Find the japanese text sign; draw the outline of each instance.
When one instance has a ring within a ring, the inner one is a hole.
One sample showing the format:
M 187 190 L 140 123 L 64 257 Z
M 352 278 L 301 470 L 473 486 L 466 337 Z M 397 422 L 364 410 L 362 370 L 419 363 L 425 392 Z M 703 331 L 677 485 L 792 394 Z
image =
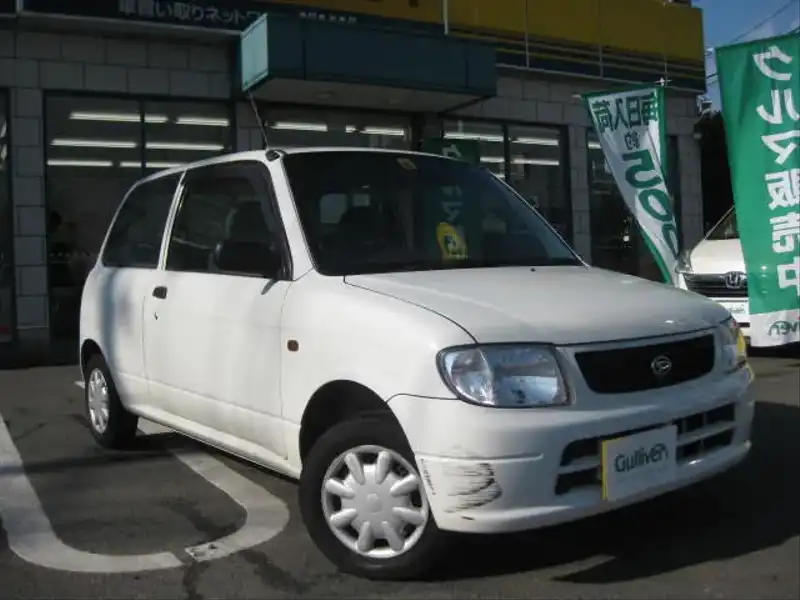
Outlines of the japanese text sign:
M 788 35 L 718 48 L 717 58 L 732 184 L 740 238 L 747 270 L 750 311 L 751 344 L 755 346 L 774 346 L 800 341 L 800 32 Z
M 671 194 L 667 186 L 665 112 L 664 90 L 661 86 L 633 88 L 617 92 L 604 92 L 589 94 L 583 97 L 589 110 L 594 128 L 609 166 L 625 203 L 635 219 L 666 283 L 673 283 L 674 271 L 680 247 L 679 238 Z

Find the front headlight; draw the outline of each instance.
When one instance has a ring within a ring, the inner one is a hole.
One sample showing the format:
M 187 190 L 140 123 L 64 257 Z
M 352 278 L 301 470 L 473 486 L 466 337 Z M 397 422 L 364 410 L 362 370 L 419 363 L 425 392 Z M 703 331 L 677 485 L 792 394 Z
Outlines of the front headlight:
M 719 328 L 722 341 L 722 358 L 724 367 L 727 372 L 731 372 L 737 370 L 747 364 L 747 354 L 746 341 L 736 320 L 732 317 L 720 324 Z
M 679 255 L 676 262 L 675 267 L 675 271 L 680 274 L 692 274 L 691 254 L 689 250 L 683 250 Z
M 489 345 L 447 349 L 439 353 L 439 368 L 445 382 L 462 400 L 484 406 L 508 408 L 552 407 L 569 404 L 569 395 L 554 350 L 546 346 L 520 345 Z

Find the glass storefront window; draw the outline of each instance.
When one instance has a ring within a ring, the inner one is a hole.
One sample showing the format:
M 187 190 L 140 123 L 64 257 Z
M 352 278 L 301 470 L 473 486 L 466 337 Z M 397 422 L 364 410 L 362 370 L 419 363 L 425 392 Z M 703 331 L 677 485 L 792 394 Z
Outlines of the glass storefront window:
M 445 121 L 443 128 L 443 139 L 456 141 L 464 140 L 477 142 L 482 165 L 489 169 L 497 176 L 503 179 L 507 177 L 506 167 L 504 133 L 503 127 L 499 124 L 468 121 Z
M 365 113 L 354 113 L 321 109 L 290 109 L 264 107 L 262 111 L 262 117 L 267 128 L 267 136 L 269 144 L 277 147 L 318 146 L 370 147 L 402 150 L 411 148 L 411 129 L 409 120 L 403 117 Z
M 534 203 L 546 218 L 567 241 L 571 240 L 571 222 L 572 208 L 567 190 L 568 172 L 563 160 L 566 144 L 561 129 L 512 125 L 508 127 L 510 152 L 509 171 L 509 183 L 519 192 Z
M 663 277 L 619 191 L 596 136 L 590 129 L 587 138 L 589 165 L 590 208 L 592 251 L 592 265 L 616 271 L 636 275 L 657 281 L 663 281 Z M 669 135 L 667 149 L 668 184 L 674 196 L 676 219 L 680 238 L 682 234 L 680 188 L 680 170 L 677 137 Z
M 0 343 L 5 343 L 12 340 L 14 327 L 13 301 L 14 292 L 13 283 L 14 268 L 11 255 L 13 230 L 12 221 L 12 212 L 10 192 L 8 116 L 8 109 L 7 96 L 0 91 Z
M 231 140 L 231 126 L 228 106 L 204 103 L 146 102 L 144 106 L 144 166 L 146 174 L 232 151 Z
M 109 98 L 58 96 L 53 95 L 46 99 L 46 183 L 48 214 L 48 270 L 50 290 L 51 335 L 54 340 L 71 339 L 78 335 L 80 297 L 85 277 L 95 260 L 110 220 L 128 188 L 138 179 L 157 170 L 230 151 L 232 135 L 227 105 L 163 102 L 153 103 Z

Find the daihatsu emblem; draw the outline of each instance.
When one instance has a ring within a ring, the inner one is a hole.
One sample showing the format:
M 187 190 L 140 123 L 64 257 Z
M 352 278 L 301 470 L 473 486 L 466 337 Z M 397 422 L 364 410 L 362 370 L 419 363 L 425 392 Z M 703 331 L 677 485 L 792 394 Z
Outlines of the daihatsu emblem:
M 651 369 L 654 375 L 658 377 L 663 377 L 667 375 L 672 369 L 673 365 L 672 361 L 666 356 L 661 355 L 655 358 L 651 363 Z
M 747 277 L 746 273 L 740 272 L 729 272 L 724 275 L 724 279 L 726 287 L 730 289 L 740 289 L 744 288 L 747 283 Z

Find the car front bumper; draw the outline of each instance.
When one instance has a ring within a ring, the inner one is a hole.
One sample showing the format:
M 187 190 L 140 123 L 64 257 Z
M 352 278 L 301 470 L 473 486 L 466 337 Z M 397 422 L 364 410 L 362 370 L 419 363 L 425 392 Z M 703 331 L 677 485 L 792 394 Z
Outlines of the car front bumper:
M 405 431 L 415 455 L 433 513 L 440 529 L 459 532 L 494 533 L 524 530 L 575 520 L 648 499 L 725 471 L 742 460 L 748 454 L 755 401 L 749 385 L 753 375 L 748 368 L 708 383 L 708 377 L 691 384 L 642 393 L 606 397 L 604 407 L 551 409 L 499 409 L 474 406 L 460 401 L 403 396 L 393 397 L 389 403 Z M 615 501 L 604 500 L 601 482 L 600 442 L 626 433 L 671 424 L 678 425 L 677 468 L 673 479 Z

